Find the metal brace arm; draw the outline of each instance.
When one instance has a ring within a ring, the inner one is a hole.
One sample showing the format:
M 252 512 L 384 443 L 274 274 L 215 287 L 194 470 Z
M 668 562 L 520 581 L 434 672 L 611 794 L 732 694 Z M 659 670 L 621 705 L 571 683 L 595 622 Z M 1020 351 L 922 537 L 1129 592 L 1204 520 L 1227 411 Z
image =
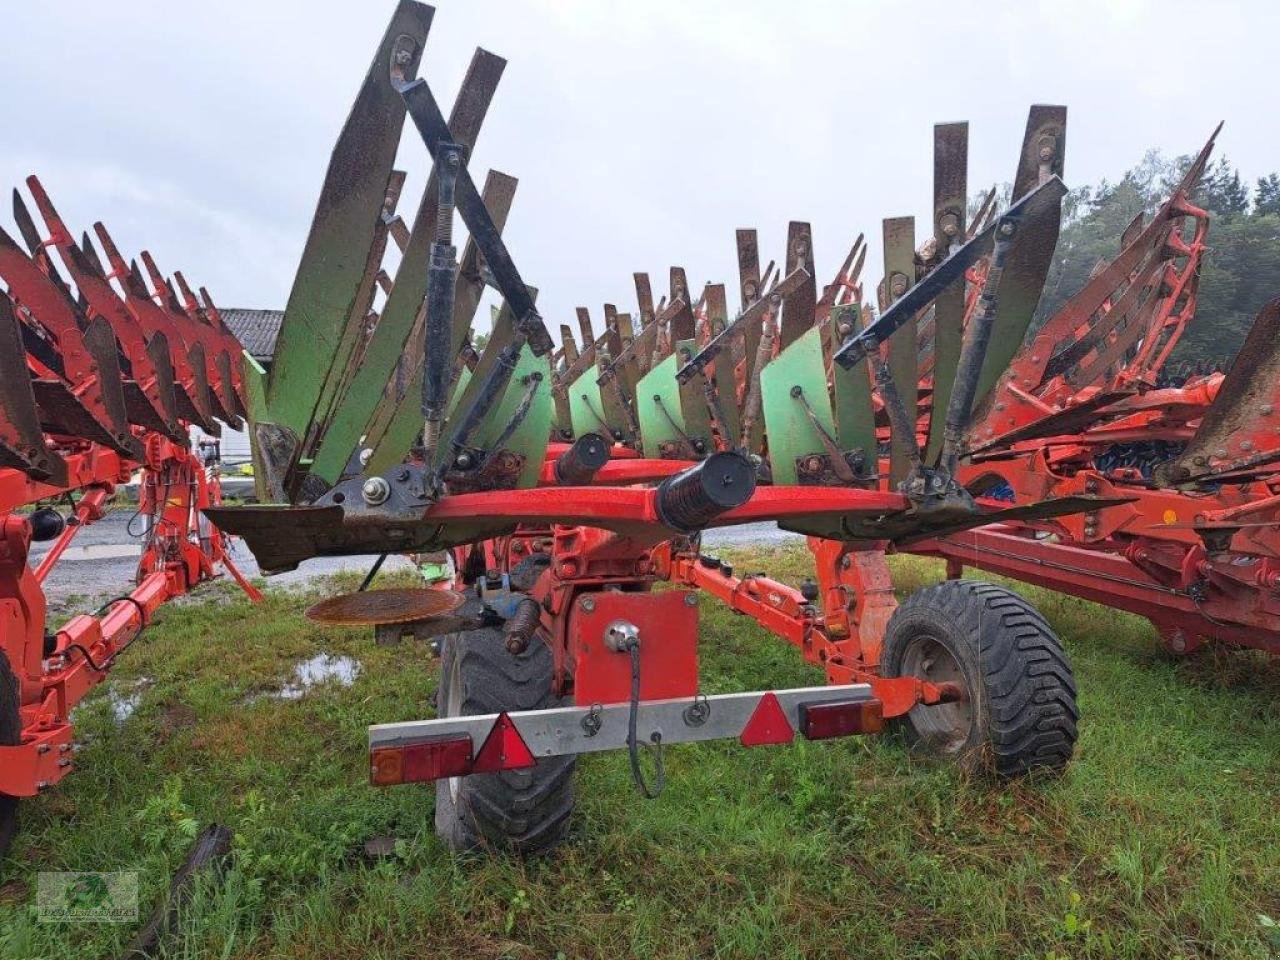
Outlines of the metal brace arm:
M 456 186 L 456 205 L 500 292 L 512 309 L 518 329 L 526 336 L 535 355 L 542 356 L 554 349 L 554 344 L 526 286 L 467 169 L 463 166 L 459 171 Z M 442 143 L 453 143 L 454 139 L 427 82 L 422 78 L 397 87 L 419 133 L 435 159 Z

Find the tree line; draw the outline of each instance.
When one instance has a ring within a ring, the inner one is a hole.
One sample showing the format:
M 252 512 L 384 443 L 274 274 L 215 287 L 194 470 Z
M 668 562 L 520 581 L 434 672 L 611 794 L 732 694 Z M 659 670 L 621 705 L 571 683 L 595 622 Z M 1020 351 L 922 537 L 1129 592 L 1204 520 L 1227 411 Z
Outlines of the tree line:
M 1280 173 L 1271 173 L 1248 185 L 1225 156 L 1210 165 L 1189 199 L 1211 213 L 1196 313 L 1170 360 L 1170 364 L 1227 367 L 1235 356 L 1262 305 L 1280 295 Z M 1072 191 L 1063 202 L 1063 229 L 1035 323 L 1037 327 L 1086 282 L 1096 263 L 1115 257 L 1122 232 L 1139 212 L 1151 216 L 1168 197 L 1191 163 L 1191 156 L 1169 158 L 1153 149 L 1117 182 L 1104 181 Z

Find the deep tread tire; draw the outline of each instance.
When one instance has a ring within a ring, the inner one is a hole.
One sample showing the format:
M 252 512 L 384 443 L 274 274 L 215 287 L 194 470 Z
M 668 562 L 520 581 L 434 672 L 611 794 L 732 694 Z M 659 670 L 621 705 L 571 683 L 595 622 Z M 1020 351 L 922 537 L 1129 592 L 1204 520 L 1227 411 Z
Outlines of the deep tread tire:
M 0 650 L 0 746 L 14 746 L 21 742 L 20 696 L 17 679 L 4 652 Z M 0 793 L 0 860 L 6 856 L 17 829 L 17 818 L 18 798 Z
M 548 852 L 565 838 L 574 805 L 573 780 L 575 757 L 541 758 L 533 768 L 438 781 L 436 785 L 436 831 L 455 852 L 486 848 L 526 857 Z M 514 656 L 506 649 L 503 635 L 498 628 L 483 628 L 443 636 L 441 646 L 441 673 L 437 701 L 437 716 L 461 716 L 558 707 L 568 702 L 552 693 L 553 655 L 548 645 L 536 636 L 523 653 Z M 521 562 L 512 573 L 512 587 L 531 585 L 549 562 L 537 554 Z
M 1036 771 L 1059 771 L 1070 761 L 1077 736 L 1078 709 L 1073 671 L 1059 640 L 1045 620 L 1025 599 L 1006 589 L 982 581 L 952 580 L 918 591 L 899 606 L 887 626 L 881 665 L 885 676 L 924 675 L 923 665 L 944 678 L 948 668 L 956 669 L 967 693 L 967 703 L 915 707 L 905 720 L 909 736 L 928 751 L 951 756 L 967 768 L 1008 778 Z M 937 654 L 940 646 L 953 660 Z

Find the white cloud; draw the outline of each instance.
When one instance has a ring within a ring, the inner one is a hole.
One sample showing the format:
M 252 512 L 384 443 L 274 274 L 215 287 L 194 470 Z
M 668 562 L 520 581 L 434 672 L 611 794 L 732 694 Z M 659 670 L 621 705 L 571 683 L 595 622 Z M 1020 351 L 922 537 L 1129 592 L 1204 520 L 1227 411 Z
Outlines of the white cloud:
M 474 46 L 483 45 L 511 60 L 473 159 L 478 178 L 488 164 L 520 177 L 508 238 L 552 325 L 571 319 L 573 306 L 632 302 L 631 271 L 646 268 L 660 288 L 672 261 L 684 264 L 693 282 L 734 279 L 733 228 L 757 226 L 766 259 L 780 252 L 789 218 L 813 220 L 821 281 L 827 279 L 859 230 L 872 239 L 868 274 L 878 266 L 878 221 L 885 216 L 928 213 L 931 129 L 936 120 L 971 120 L 970 178 L 973 188 L 1011 177 L 1029 103 L 1069 104 L 1068 183 L 1115 177 L 1155 145 L 1175 154 L 1193 151 L 1219 118 L 1228 121 L 1220 144 L 1250 179 L 1276 166 L 1277 128 L 1253 97 L 1265 90 L 1280 13 L 1272 3 L 1111 0 L 1012 2 L 806 2 L 652 0 L 645 4 L 568 0 L 451 0 L 438 9 L 423 68 L 444 103 L 451 101 Z M 84 0 L 18 5 L 6 15 L 7 55 L 0 63 L 8 151 L 0 151 L 0 172 L 11 184 L 35 169 L 74 225 L 104 219 L 131 249 L 147 245 L 165 267 L 181 267 L 225 304 L 283 306 L 330 151 L 392 4 L 289 0 L 195 6 L 140 0 L 125 10 Z M 423 179 L 425 152 L 410 134 L 400 160 L 410 175 L 401 210 L 411 220 Z M 76 70 L 49 71 L 48 51 Z

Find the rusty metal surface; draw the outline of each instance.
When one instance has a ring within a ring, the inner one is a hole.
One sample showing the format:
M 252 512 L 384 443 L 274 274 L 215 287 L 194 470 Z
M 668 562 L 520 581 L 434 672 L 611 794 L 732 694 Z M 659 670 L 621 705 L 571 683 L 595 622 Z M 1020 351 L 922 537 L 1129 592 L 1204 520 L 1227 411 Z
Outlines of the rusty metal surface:
M 1175 480 L 1206 477 L 1239 471 L 1280 459 L 1280 443 L 1276 439 L 1280 418 L 1280 298 L 1265 305 L 1258 315 L 1243 345 L 1203 421 L 1179 458 L 1170 466 L 1169 475 Z
M 980 404 L 997 380 L 1008 368 L 1013 357 L 1020 347 L 1040 300 L 1056 246 L 1061 220 L 1060 206 L 1054 204 L 1020 226 L 1018 241 L 1010 251 L 998 291 L 999 305 L 994 320 L 991 341 L 979 376 L 976 400 Z M 1015 202 L 1053 177 L 1061 178 L 1065 153 L 1066 107 L 1036 104 L 1030 110 L 1012 196 Z
M 353 376 L 343 405 L 335 411 L 317 448 L 309 471 L 329 484 L 336 483 L 382 398 L 382 390 L 398 358 L 404 354 L 424 299 L 431 246 L 434 240 L 439 203 L 437 179 L 433 163 L 413 224 L 409 242 L 397 268 L 395 280 L 378 324 L 366 348 L 360 367 Z M 454 142 L 474 147 L 507 61 L 485 50 L 476 50 L 449 118 L 448 128 Z
M 47 447 L 42 431 L 30 374 L 27 367 L 21 334 L 11 300 L 0 291 L 0 466 L 16 468 L 33 477 L 59 484 L 66 483 L 66 467 L 61 458 Z
M 918 346 L 919 336 L 916 317 L 912 314 L 888 339 L 888 367 L 905 415 L 905 421 L 911 425 L 909 430 L 891 429 L 890 450 L 890 483 L 896 485 L 906 478 L 911 462 L 911 452 L 916 449 L 917 441 L 915 430 L 918 395 Z M 903 297 L 916 282 L 915 247 L 915 221 L 913 216 L 884 219 L 882 235 L 884 259 L 884 301 L 887 308 Z
M 279 435 L 300 438 L 312 414 L 363 279 L 366 259 L 384 203 L 387 182 L 400 141 L 405 113 L 395 82 L 416 74 L 435 9 L 411 0 L 401 0 L 389 21 L 334 148 L 316 206 L 316 210 L 290 294 L 267 387 L 268 422 L 282 428 Z M 283 486 L 283 478 L 277 478 L 267 486 Z M 282 458 L 291 463 L 296 451 Z
M 964 240 L 966 232 L 968 123 L 935 124 L 934 131 L 934 222 L 933 226 L 934 256 L 939 262 Z M 932 395 L 924 458 L 926 462 L 934 462 L 941 449 L 945 417 L 961 349 L 966 298 L 965 284 L 954 284 L 941 292 L 934 302 L 932 321 Z
M 353 626 L 402 623 L 444 617 L 459 609 L 466 599 L 462 594 L 451 591 L 422 588 L 387 588 L 348 593 L 328 598 L 309 607 L 304 613 L 310 620 L 330 625 Z
M 814 325 L 816 318 L 817 296 L 812 231 L 809 223 L 792 221 L 788 228 L 785 267 L 785 273 L 790 274 L 803 269 L 807 276 L 803 282 L 783 299 L 779 329 L 779 349 L 784 350 Z

